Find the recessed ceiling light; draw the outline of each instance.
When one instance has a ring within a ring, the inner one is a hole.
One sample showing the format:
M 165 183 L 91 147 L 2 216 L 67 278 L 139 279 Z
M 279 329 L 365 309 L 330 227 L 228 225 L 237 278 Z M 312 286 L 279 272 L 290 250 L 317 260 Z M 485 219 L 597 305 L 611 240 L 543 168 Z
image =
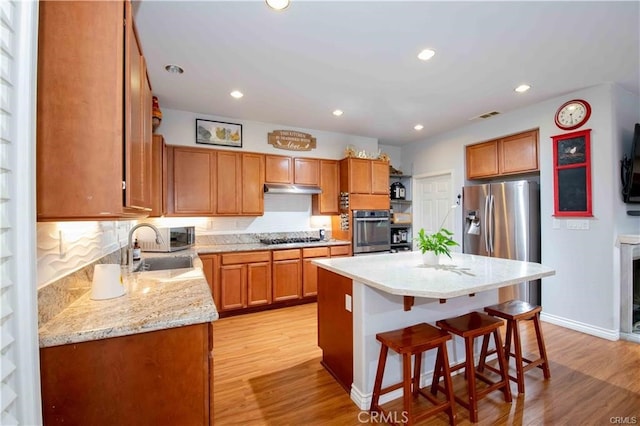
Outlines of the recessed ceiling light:
M 286 9 L 290 4 L 290 0 L 266 0 L 266 4 L 271 8 L 278 11 Z
M 238 99 L 242 98 L 244 96 L 243 93 L 237 90 L 235 90 L 231 92 L 230 95 L 235 98 Z
M 514 90 L 519 93 L 523 93 L 527 91 L 531 88 L 530 86 L 526 84 L 522 84 L 515 88 Z
M 418 54 L 418 58 L 421 60 L 426 61 L 430 59 L 435 55 L 435 51 L 432 49 L 424 49 Z
M 165 70 L 170 73 L 177 74 L 181 74 L 185 71 L 184 70 L 181 66 L 173 64 L 169 64 L 165 66 Z
M 338 117 L 342 115 L 343 115 L 343 111 L 338 109 L 337 109 L 333 111 L 333 115 Z
M 414 127 L 415 130 L 419 131 L 423 129 L 424 127 L 424 126 L 420 124 L 416 124 Z

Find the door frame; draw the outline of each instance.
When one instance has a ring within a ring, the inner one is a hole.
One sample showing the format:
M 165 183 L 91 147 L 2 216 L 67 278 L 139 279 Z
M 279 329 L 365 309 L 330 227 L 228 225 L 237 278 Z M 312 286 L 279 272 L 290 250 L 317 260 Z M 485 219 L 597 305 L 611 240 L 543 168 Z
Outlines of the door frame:
M 460 204 L 460 199 L 456 197 L 456 192 L 454 188 L 454 183 L 456 180 L 456 174 L 454 169 L 447 169 L 438 171 L 414 175 L 412 179 L 413 207 L 413 218 L 412 222 L 413 230 L 413 236 L 417 235 L 418 230 L 423 227 L 423 222 L 421 218 L 418 217 L 422 215 L 421 206 L 422 201 L 419 190 L 417 191 L 419 181 L 440 176 L 448 176 L 450 184 L 450 195 L 452 203 Z M 455 211 L 450 213 L 453 221 L 453 229 L 451 229 L 454 234 L 454 239 L 457 243 L 459 239 L 455 237 L 459 234 L 459 227 L 460 209 L 455 209 Z M 416 250 L 415 243 L 414 245 L 414 250 Z M 456 251 L 454 246 L 454 251 Z

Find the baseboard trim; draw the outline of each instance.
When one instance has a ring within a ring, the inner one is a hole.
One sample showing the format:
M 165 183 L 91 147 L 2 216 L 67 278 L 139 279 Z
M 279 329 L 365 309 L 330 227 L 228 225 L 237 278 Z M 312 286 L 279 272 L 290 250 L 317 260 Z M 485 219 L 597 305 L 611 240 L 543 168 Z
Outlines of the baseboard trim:
M 540 316 L 540 320 L 556 325 L 605 339 L 607 340 L 616 341 L 620 339 L 620 332 L 617 330 L 611 330 L 576 321 L 542 312 Z

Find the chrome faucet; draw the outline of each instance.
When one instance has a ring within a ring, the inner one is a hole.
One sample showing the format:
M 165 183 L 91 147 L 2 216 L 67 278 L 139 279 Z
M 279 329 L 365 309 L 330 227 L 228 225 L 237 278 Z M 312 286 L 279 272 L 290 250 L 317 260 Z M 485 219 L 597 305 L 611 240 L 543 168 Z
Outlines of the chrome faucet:
M 126 266 L 127 266 L 129 272 L 133 271 L 133 259 L 132 240 L 133 232 L 137 229 L 145 226 L 150 228 L 154 230 L 156 237 L 155 241 L 157 245 L 162 243 L 162 238 L 160 233 L 158 229 L 154 225 L 146 223 L 140 223 L 133 226 L 130 230 L 128 236 L 127 249 L 126 247 L 127 253 L 127 262 Z

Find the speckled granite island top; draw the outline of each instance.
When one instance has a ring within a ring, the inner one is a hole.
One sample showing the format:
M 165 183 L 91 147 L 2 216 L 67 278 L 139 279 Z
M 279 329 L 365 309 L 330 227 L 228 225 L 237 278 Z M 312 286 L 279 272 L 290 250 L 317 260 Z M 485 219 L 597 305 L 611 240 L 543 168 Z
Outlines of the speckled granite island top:
M 91 300 L 89 291 L 59 314 L 39 328 L 40 347 L 46 347 L 135 334 L 213 321 L 219 317 L 201 268 L 190 268 L 134 273 L 124 275 L 126 294 L 117 298 L 105 300 Z
M 312 260 L 313 264 L 385 292 L 396 295 L 446 299 L 511 285 L 548 276 L 555 275 L 554 270 L 541 264 L 457 253 L 452 253 L 452 259 L 446 258 L 440 266 L 427 266 L 423 265 L 421 252 L 414 252 Z

